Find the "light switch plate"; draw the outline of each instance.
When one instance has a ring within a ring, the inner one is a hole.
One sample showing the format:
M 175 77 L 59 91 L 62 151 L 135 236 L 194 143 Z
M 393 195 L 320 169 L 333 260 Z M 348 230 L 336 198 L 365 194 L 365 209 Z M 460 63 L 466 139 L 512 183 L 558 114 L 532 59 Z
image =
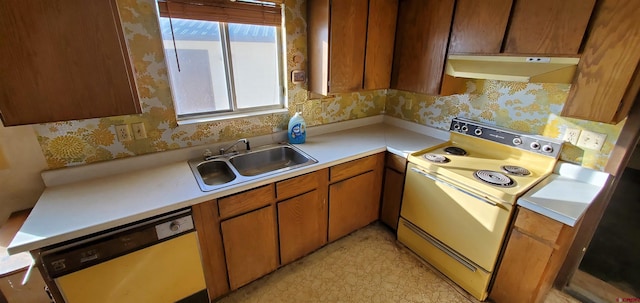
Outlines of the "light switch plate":
M 608 135 L 584 130 L 581 133 L 576 146 L 580 147 L 593 150 L 600 151 Z
M 137 140 L 147 138 L 147 136 L 144 124 L 143 122 L 138 122 L 140 123 L 135 123 L 131 125 L 132 127 L 134 138 Z

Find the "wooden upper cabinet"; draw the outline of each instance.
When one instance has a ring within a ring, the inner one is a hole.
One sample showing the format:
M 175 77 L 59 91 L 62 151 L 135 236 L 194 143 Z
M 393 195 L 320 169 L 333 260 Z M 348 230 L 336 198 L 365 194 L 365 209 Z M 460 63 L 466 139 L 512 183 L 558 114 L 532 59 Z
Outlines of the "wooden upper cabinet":
M 587 38 L 583 54 L 579 64 L 577 74 L 562 112 L 562 116 L 565 116 L 608 123 L 617 123 L 626 117 L 640 88 L 639 68 L 640 52 L 640 1 L 608 0 L 603 0 L 598 3 L 593 19 L 590 32 Z
M 435 95 L 439 94 L 440 90 L 454 7 L 454 0 L 404 0 L 399 3 L 398 19 L 392 75 L 391 87 L 395 89 Z
M 514 4 L 511 20 L 505 39 L 504 53 L 517 54 L 553 54 L 564 55 L 579 53 L 584 34 L 587 27 L 595 4 L 595 0 L 517 0 Z
M 0 112 L 5 126 L 70 120 L 141 113 L 140 105 L 118 11 L 115 1 L 52 0 L 48 1 L 0 1 L 0 66 Z
M 398 7 L 398 0 L 370 0 L 369 5 L 369 11 L 366 48 L 366 55 L 364 75 L 364 89 L 382 89 L 389 88 L 391 79 L 391 70 L 393 58 L 394 44 L 396 28 L 396 22 Z
M 309 91 L 323 95 L 359 91 L 365 89 L 389 88 L 389 78 L 393 53 L 393 41 L 395 30 L 397 0 L 351 0 L 347 1 L 319 0 L 308 0 L 308 41 L 309 63 Z
M 347 92 L 360 90 L 363 85 L 363 77 L 362 72 L 364 68 L 367 22 L 368 0 L 353 0 L 351 1 L 331 1 L 330 31 L 329 52 L 329 88 L 330 92 Z
M 512 0 L 485 0 L 481 1 L 473 0 L 457 0 L 449 45 L 449 53 L 456 54 L 474 53 L 477 54 L 485 53 L 494 54 L 500 53 L 510 14 L 512 5 Z

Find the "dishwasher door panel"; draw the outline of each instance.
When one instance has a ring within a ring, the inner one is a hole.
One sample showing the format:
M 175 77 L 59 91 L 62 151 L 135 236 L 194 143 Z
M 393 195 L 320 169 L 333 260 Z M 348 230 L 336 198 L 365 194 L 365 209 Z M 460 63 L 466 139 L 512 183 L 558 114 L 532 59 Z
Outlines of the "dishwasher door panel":
M 454 250 L 489 272 L 493 271 L 495 264 L 510 218 L 512 206 L 498 203 L 493 205 L 452 187 L 448 184 L 428 178 L 422 173 L 427 173 L 411 162 L 408 168 L 401 212 L 401 216 Z
M 123 303 L 156 302 L 176 302 L 190 295 L 206 290 L 201 260 L 196 233 L 192 232 L 177 237 L 84 269 L 56 278 L 55 281 L 67 303 L 82 303 L 86 302 L 99 303 L 116 302 Z

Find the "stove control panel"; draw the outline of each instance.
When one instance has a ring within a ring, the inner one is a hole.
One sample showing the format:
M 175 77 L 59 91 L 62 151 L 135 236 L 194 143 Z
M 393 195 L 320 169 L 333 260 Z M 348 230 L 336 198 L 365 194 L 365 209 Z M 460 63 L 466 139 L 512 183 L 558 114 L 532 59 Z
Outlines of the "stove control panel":
M 546 155 L 556 158 L 559 156 L 562 144 L 561 142 L 553 139 L 541 136 L 524 133 L 487 124 L 463 118 L 454 118 L 450 126 L 450 131 L 455 132 L 496 142 L 511 146 L 528 151 Z

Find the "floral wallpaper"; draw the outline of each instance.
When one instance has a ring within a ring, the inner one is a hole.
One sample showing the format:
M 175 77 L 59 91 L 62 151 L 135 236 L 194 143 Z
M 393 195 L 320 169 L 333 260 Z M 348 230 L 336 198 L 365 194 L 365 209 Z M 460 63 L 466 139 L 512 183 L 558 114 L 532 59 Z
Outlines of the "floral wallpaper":
M 289 117 L 300 108 L 308 126 L 326 124 L 377 115 L 384 112 L 391 116 L 447 130 L 452 117 L 461 116 L 505 127 L 561 139 L 566 127 L 584 129 L 607 134 L 605 145 L 600 152 L 585 150 L 566 144 L 561 159 L 602 170 L 624 123 L 611 125 L 560 117 L 559 114 L 567 97 L 569 86 L 561 84 L 543 84 L 469 80 L 465 92 L 457 95 L 437 97 L 392 90 L 380 90 L 336 95 L 328 98 L 309 98 L 306 83 L 295 84 L 287 80 L 287 97 L 288 112 L 239 119 L 178 126 L 174 112 L 154 0 L 117 0 L 142 105 L 142 114 L 42 124 L 34 126 L 46 160 L 50 169 L 79 165 L 193 146 L 212 144 L 244 137 L 264 135 L 286 129 Z M 291 70 L 307 70 L 306 0 L 285 0 L 286 76 L 290 75 Z M 115 125 L 139 123 L 144 123 L 148 138 L 123 142 L 118 141 L 115 134 Z
M 289 118 L 300 106 L 308 126 L 330 123 L 378 115 L 385 109 L 386 91 L 382 90 L 337 95 L 329 98 L 309 99 L 305 84 L 297 84 L 287 81 L 288 113 L 264 115 L 255 117 L 198 124 L 178 125 L 175 116 L 154 0 L 117 0 L 129 52 L 133 62 L 135 75 L 142 105 L 143 114 L 42 124 L 34 126 L 45 157 L 50 169 L 71 166 L 187 147 L 233 140 L 244 137 L 264 135 L 286 129 Z M 286 0 L 285 5 L 286 74 L 295 69 L 306 70 L 306 0 Z M 144 123 L 148 138 L 122 142 L 116 140 L 115 125 L 138 123 Z
M 574 128 L 607 134 L 606 140 L 601 151 L 583 149 L 568 143 L 564 144 L 561 159 L 594 169 L 603 170 L 625 121 L 615 125 L 562 117 L 558 116 L 567 100 L 570 84 L 534 83 L 511 82 L 484 80 L 467 80 L 465 93 L 448 96 L 430 96 L 401 91 L 391 90 L 387 97 L 386 114 L 398 118 L 447 130 L 453 117 L 463 117 L 507 128 L 562 140 L 566 128 Z

